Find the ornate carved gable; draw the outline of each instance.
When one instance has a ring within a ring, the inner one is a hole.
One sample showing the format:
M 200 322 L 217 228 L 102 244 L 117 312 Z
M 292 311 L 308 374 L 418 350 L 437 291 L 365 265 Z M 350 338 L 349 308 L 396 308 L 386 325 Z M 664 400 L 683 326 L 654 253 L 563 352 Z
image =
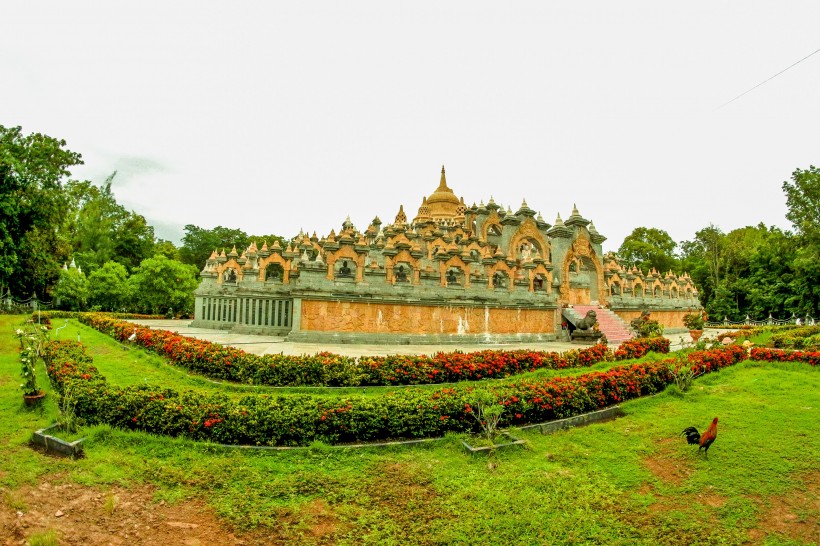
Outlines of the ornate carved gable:
M 542 258 L 548 259 L 550 250 L 550 246 L 541 233 L 535 221 L 531 218 L 526 218 L 521 224 L 511 240 L 510 247 L 508 250 L 508 258 L 513 260 L 518 259 L 518 247 L 526 240 L 534 242 L 538 248 Z

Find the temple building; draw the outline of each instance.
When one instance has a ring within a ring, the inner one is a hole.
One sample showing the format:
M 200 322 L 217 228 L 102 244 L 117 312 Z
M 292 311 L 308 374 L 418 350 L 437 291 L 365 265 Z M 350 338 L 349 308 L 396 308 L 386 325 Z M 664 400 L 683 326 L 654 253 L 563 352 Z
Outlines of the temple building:
M 559 216 L 550 225 L 524 201 L 515 211 L 492 200 L 469 206 L 449 187 L 442 167 L 439 185 L 432 194 L 423 198 L 414 218 L 410 221 L 401 205 L 392 222 L 385 224 L 376 216 L 364 230 L 357 229 L 349 219 L 323 237 L 301 233 L 285 246 L 252 243 L 248 248 L 214 251 L 201 270 L 202 281 L 196 291 L 195 327 L 231 329 L 235 332 L 284 335 L 289 341 L 391 343 L 496 342 L 515 340 L 547 341 L 557 339 L 562 323 L 573 318 L 573 310 L 597 309 L 599 315 L 627 322 L 646 310 L 668 328 L 682 328 L 682 315 L 699 305 L 696 290 L 689 276 L 623 267 L 611 255 L 603 256 L 601 244 L 607 239 L 575 207 L 565 221 Z

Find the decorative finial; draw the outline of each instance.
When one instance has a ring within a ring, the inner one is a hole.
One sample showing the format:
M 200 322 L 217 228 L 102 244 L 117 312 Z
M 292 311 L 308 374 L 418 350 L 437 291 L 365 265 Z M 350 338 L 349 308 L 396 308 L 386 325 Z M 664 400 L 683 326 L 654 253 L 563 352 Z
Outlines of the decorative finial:
M 575 203 L 573 206 L 572 216 L 580 216 L 580 214 L 577 208 L 577 206 Z
M 447 188 L 444 165 L 442 165 L 441 175 L 439 188 L 437 189 L 447 189 Z
M 407 218 L 405 213 L 403 209 L 403 204 L 402 204 L 396 216 L 394 221 L 394 225 L 399 225 L 406 224 L 407 222 Z

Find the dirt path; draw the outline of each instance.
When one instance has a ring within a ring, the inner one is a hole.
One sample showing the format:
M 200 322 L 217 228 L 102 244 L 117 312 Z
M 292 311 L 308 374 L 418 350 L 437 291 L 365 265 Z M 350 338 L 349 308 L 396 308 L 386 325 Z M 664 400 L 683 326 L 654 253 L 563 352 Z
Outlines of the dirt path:
M 276 539 L 258 534 L 251 535 L 236 533 L 223 522 L 217 519 L 212 511 L 200 501 L 190 500 L 171 505 L 153 500 L 153 488 L 145 486 L 128 489 L 117 487 L 106 490 L 63 482 L 52 477 L 43 481 L 35 487 L 27 486 L 12 492 L 7 490 L 0 492 L 4 501 L 0 510 L 0 535 L 3 546 L 28 544 L 30 539 L 54 534 L 54 544 L 92 546 L 103 545 L 176 546 L 277 544 Z

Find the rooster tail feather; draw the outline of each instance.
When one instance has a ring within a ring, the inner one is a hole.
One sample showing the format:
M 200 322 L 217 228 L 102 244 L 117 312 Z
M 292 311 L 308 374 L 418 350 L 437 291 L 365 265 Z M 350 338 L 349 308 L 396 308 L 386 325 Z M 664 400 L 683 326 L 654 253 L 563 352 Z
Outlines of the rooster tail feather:
M 700 434 L 695 427 L 690 426 L 683 430 L 680 435 L 685 436 L 688 444 L 699 444 L 700 440 Z

